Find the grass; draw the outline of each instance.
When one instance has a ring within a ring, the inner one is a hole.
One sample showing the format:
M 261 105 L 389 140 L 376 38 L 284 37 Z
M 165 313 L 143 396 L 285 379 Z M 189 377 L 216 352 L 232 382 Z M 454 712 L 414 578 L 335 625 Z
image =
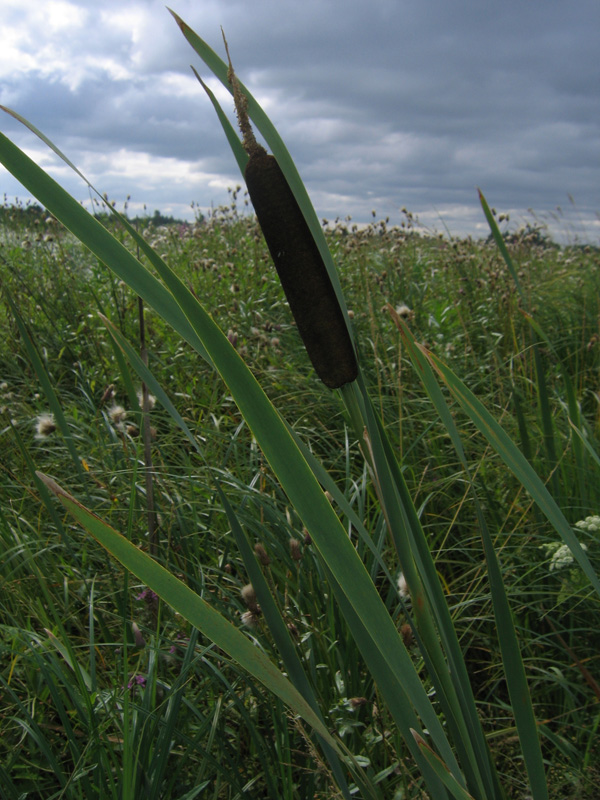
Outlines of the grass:
M 79 476 L 60 428 L 36 438 L 36 419 L 49 408 L 12 313 L 3 306 L 0 348 L 4 448 L 1 482 L 2 583 L 0 757 L 8 797 L 336 797 L 331 768 L 315 748 L 304 726 L 220 650 L 105 555 L 105 551 L 34 490 L 28 458 L 42 471 L 66 480 L 70 491 L 142 549 L 149 548 L 140 413 L 130 392 L 133 381 L 95 312 L 102 309 L 132 343 L 140 337 L 137 297 L 51 218 L 28 222 L 22 208 L 6 208 L 1 235 L 2 283 L 34 344 L 59 400 L 72 441 L 86 466 Z M 598 669 L 598 600 L 573 564 L 552 570 L 544 544 L 558 541 L 549 524 L 456 407 L 452 411 L 465 440 L 466 472 L 383 306 L 401 306 L 416 339 L 441 356 L 503 425 L 543 477 L 557 480 L 555 498 L 571 524 L 598 512 L 600 486 L 594 461 L 582 459 L 566 410 L 565 373 L 575 389 L 587 442 L 598 447 L 598 251 L 593 248 L 558 248 L 528 231 L 508 244 L 525 296 L 540 329 L 552 332 L 551 345 L 540 348 L 555 452 L 551 470 L 531 332 L 512 279 L 494 244 L 419 235 L 409 214 L 405 228 L 390 228 L 380 220 L 361 230 L 339 220 L 323 227 L 340 271 L 364 372 L 428 539 L 465 658 L 486 736 L 509 797 L 525 798 L 527 785 L 507 693 L 471 484 L 476 472 L 483 509 L 493 535 L 513 613 L 547 765 L 551 798 L 593 797 L 597 785 Z M 252 545 L 261 542 L 266 554 L 262 570 L 330 728 L 360 760 L 365 774 L 385 797 L 425 797 L 423 784 L 329 587 L 330 577 L 227 390 L 211 369 L 151 310 L 145 310 L 149 366 L 200 444 L 200 456 L 158 404 L 150 412 L 160 559 L 279 664 L 281 656 L 263 616 L 251 615 L 240 591 L 250 581 L 214 480 L 219 479 Z M 253 217 L 240 212 L 242 190 L 234 190 L 230 205 L 199 224 L 144 230 L 144 235 L 206 306 L 297 433 L 326 467 L 351 508 L 372 534 L 375 554 L 347 528 L 423 679 L 431 687 L 393 579 L 385 578 L 379 559 L 395 580 L 399 561 L 386 535 L 386 523 L 339 399 L 314 380 Z M 595 531 L 577 531 L 595 567 L 599 562 Z M 114 411 L 115 403 L 127 410 L 124 421 Z M 114 231 L 127 246 L 134 247 L 124 232 Z

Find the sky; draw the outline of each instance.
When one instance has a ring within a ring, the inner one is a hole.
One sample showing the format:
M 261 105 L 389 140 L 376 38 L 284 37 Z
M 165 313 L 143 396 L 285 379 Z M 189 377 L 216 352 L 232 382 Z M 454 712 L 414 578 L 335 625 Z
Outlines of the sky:
M 426 231 L 480 237 L 489 233 L 477 196 L 478 186 L 498 213 L 509 213 L 511 229 L 542 223 L 556 240 L 600 243 L 600 3 L 596 0 L 345 0 L 172 0 L 172 9 L 224 58 L 221 25 L 225 31 L 236 72 L 265 109 L 290 150 L 320 218 L 351 218 L 357 225 L 389 216 L 390 224 L 401 224 L 406 208 Z M 151 0 L 0 0 L 0 103 L 17 111 L 51 139 L 97 188 L 122 208 L 129 195 L 128 214 L 161 212 L 184 220 L 229 202 L 228 189 L 244 184 L 213 108 L 189 67 L 193 64 L 234 119 L 232 100 L 189 45 L 163 3 Z M 83 203 L 90 199 L 86 186 L 32 134 L 7 115 L 0 113 L 0 129 Z M 0 195 L 25 200 L 29 194 L 0 166 Z

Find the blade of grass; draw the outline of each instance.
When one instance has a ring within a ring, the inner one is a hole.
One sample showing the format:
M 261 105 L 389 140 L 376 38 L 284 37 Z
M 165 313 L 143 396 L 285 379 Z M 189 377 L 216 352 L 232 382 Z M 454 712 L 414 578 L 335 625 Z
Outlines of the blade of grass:
M 366 420 L 371 456 L 382 504 L 385 509 L 389 528 L 410 590 L 418 628 L 424 646 L 421 650 L 437 690 L 438 699 L 444 710 L 469 784 L 476 791 L 484 796 L 494 797 L 499 791 L 498 777 L 489 757 L 460 647 L 430 549 L 401 471 L 379 418 L 374 409 L 361 377 L 354 385 L 344 388 L 348 404 L 352 403 L 350 392 L 354 393 L 356 404 L 362 406 L 361 416 Z M 448 662 L 444 656 L 438 637 L 441 637 Z
M 432 767 L 444 784 L 450 791 L 456 800 L 474 800 L 473 796 L 466 791 L 455 779 L 447 769 L 441 760 L 417 732 L 413 731 L 414 738 Z
M 527 307 L 527 300 L 522 290 L 517 272 L 511 258 L 501 233 L 487 202 L 482 192 L 478 188 L 478 193 L 481 205 L 495 242 L 505 262 L 517 289 L 519 296 L 524 307 Z

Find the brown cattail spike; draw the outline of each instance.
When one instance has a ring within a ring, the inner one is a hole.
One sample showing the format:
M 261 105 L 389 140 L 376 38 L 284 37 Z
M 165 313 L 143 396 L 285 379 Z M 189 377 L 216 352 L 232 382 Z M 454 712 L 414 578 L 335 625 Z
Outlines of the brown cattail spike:
M 291 189 L 276 160 L 257 143 L 248 119 L 246 101 L 229 60 L 229 78 L 232 88 L 244 147 L 249 156 L 245 172 L 245 179 L 254 209 L 294 318 L 310 359 L 319 378 L 330 388 L 337 388 L 356 379 L 358 370 L 355 354 L 343 314 L 324 262 L 308 225 Z

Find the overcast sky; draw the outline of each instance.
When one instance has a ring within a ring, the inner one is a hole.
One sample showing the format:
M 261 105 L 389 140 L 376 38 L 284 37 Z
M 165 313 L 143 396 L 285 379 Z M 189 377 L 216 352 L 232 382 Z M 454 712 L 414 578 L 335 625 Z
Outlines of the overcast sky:
M 538 220 L 551 224 L 556 238 L 600 242 L 600 1 L 591 0 L 292 0 L 170 0 L 175 11 L 223 57 L 220 26 L 224 26 L 236 71 L 264 107 L 288 145 L 320 217 L 352 217 L 355 222 L 369 221 L 372 210 L 398 224 L 405 206 L 429 229 L 459 235 L 488 233 L 477 198 L 477 186 L 499 212 L 509 212 L 515 225 Z M 212 106 L 189 69 L 193 63 L 206 80 L 211 74 L 186 42 L 163 2 L 137 0 L 0 0 L 0 102 L 17 110 L 55 142 L 100 190 L 121 206 L 130 194 L 130 214 L 158 210 L 182 218 L 193 218 L 192 202 L 204 210 L 228 202 L 227 189 L 242 182 Z M 2 114 L 0 129 L 43 165 L 79 200 L 87 199 L 87 190 L 33 135 Z M 0 191 L 11 199 L 28 195 L 0 166 Z M 230 99 L 221 88 L 216 94 L 231 111 Z

